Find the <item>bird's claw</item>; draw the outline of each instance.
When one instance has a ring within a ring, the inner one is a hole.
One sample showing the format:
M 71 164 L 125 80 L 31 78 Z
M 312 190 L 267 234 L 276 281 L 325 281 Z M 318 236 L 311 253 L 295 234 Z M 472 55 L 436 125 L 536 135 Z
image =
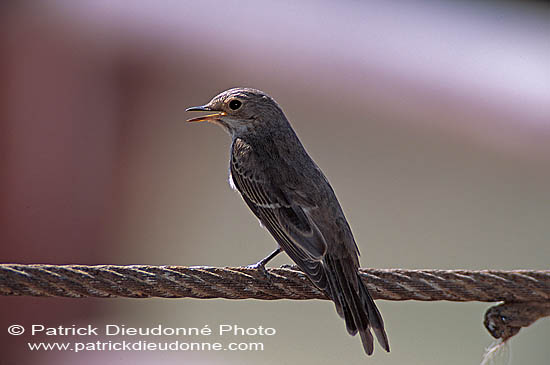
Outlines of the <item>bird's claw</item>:
M 264 263 L 261 261 L 257 262 L 257 263 L 246 266 L 247 269 L 250 269 L 259 270 L 264 277 L 269 281 L 271 281 L 272 276 L 267 270 Z

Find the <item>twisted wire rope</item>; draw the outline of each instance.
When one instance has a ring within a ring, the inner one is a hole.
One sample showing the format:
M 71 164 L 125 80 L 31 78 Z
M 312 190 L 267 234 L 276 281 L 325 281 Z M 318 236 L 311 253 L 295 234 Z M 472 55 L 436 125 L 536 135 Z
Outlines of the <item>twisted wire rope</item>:
M 154 297 L 169 298 L 189 298 L 260 299 L 265 300 L 288 299 L 298 300 L 315 299 L 329 299 L 311 283 L 305 274 L 295 267 L 267 269 L 267 277 L 261 270 L 243 267 L 196 267 L 133 265 L 129 266 L 105 265 L 90 266 L 84 265 L 50 265 L 0 264 L 0 295 L 17 296 L 71 297 L 75 298 L 92 297 L 108 298 L 113 297 L 146 298 Z M 433 301 L 457 301 L 504 302 L 489 309 L 485 315 L 485 326 L 494 337 L 506 340 L 514 335 L 522 328 L 545 316 L 550 316 L 550 270 L 518 270 L 508 271 L 486 270 L 415 270 L 393 269 L 361 269 L 361 275 L 374 299 L 401 301 L 406 300 Z

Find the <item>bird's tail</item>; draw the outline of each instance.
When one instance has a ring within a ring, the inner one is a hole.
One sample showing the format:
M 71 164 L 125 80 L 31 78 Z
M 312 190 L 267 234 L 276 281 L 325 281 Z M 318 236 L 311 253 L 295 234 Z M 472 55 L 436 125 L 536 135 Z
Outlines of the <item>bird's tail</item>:
M 359 332 L 365 352 L 370 356 L 373 352 L 373 337 L 370 330 L 372 328 L 380 344 L 385 350 L 389 352 L 389 343 L 384 328 L 383 320 L 366 286 L 360 277 L 356 267 L 348 263 L 344 263 L 341 259 L 335 259 L 325 256 L 326 266 L 325 272 L 329 283 L 329 295 L 334 302 L 338 313 L 345 321 L 348 332 L 353 336 Z

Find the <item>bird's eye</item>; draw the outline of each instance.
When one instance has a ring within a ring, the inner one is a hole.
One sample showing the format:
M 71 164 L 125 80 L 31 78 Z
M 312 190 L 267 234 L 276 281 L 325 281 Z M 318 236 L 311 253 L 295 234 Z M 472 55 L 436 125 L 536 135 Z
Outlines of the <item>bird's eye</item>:
M 229 102 L 229 108 L 233 110 L 236 110 L 240 108 L 242 104 L 243 103 L 239 100 L 235 99 Z

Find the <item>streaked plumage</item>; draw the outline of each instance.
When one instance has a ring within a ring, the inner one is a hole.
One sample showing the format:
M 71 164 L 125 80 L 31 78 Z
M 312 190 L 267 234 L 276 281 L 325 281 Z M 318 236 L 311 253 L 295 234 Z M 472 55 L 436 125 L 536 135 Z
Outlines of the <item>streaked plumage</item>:
M 207 120 L 222 126 L 232 137 L 230 157 L 230 179 L 248 206 L 275 239 L 281 248 L 307 275 L 313 283 L 334 301 L 337 312 L 345 321 L 348 332 L 352 335 L 359 333 L 366 353 L 370 355 L 373 351 L 372 329 L 383 348 L 390 351 L 381 316 L 365 285 L 358 275 L 359 262 L 358 258 L 359 252 L 349 226 L 332 188 L 324 175 L 307 153 L 277 103 L 270 97 L 258 90 L 238 88 L 221 93 L 204 106 L 188 109 L 193 110 L 217 111 L 214 115 L 196 118 L 189 121 Z

